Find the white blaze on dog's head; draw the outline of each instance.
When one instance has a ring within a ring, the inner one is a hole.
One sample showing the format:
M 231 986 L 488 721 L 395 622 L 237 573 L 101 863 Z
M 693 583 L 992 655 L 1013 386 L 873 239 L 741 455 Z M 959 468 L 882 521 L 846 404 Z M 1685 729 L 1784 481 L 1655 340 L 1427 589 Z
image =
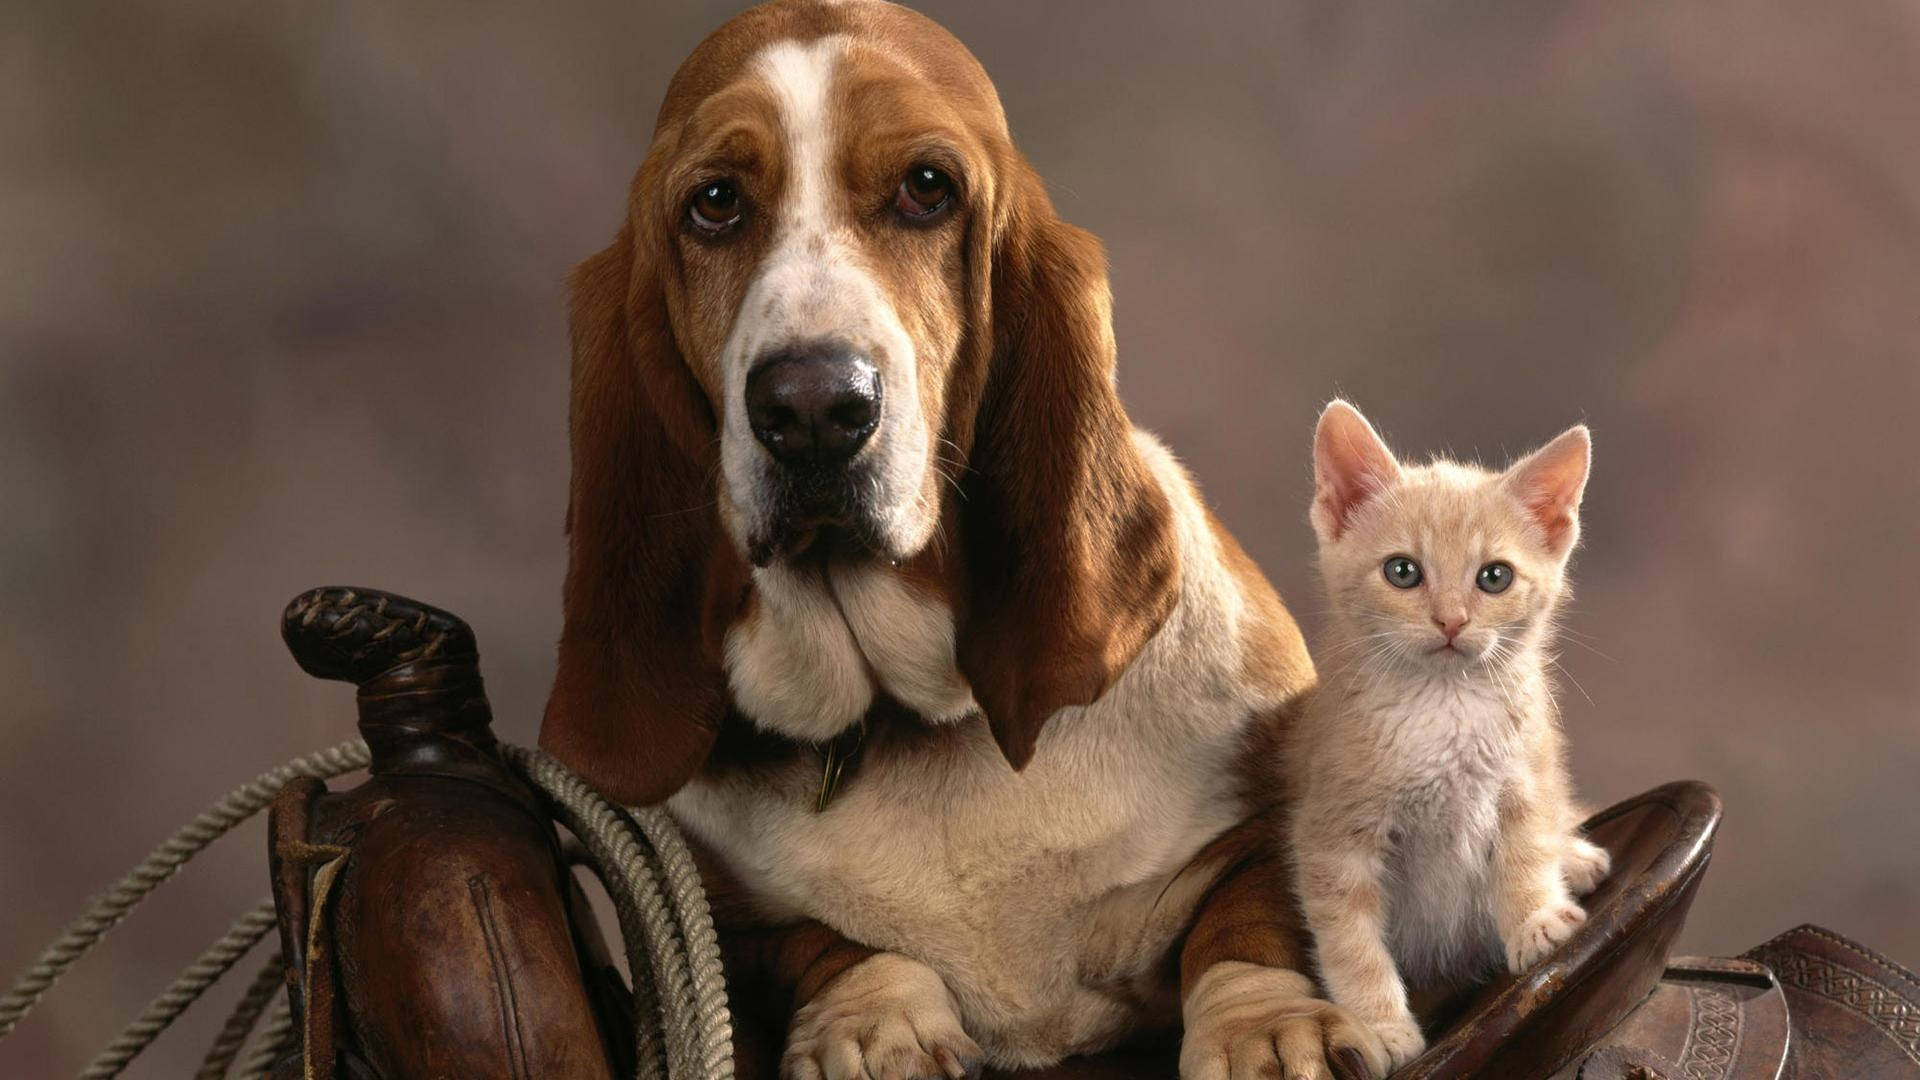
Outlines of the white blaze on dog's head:
M 814 481 L 843 489 L 823 494 L 829 502 L 845 498 L 852 506 L 799 507 L 792 504 L 793 467 L 782 462 L 755 432 L 749 408 L 727 408 L 721 438 L 728 522 L 738 541 L 762 560 L 769 549 L 781 547 L 786 513 L 854 514 L 846 524 L 879 553 L 894 560 L 912 555 L 928 540 L 936 520 L 938 490 L 930 481 L 931 427 L 918 405 L 917 349 L 864 252 L 859 230 L 860 201 L 843 190 L 840 144 L 847 121 L 835 108 L 849 40 L 836 34 L 807 42 L 783 41 L 761 50 L 750 67 L 771 93 L 784 157 L 782 187 L 768 202 L 779 210 L 769 227 L 768 250 L 747 290 L 720 359 L 728 405 L 747 400 L 749 375 L 758 367 L 788 357 L 825 351 L 836 361 L 867 365 L 877 377 L 877 418 L 873 431 L 836 479 L 819 466 Z
M 959 469 L 963 448 L 946 442 L 950 388 L 963 354 L 984 355 L 983 343 L 965 332 L 984 309 L 984 255 L 995 227 L 994 174 L 1011 151 L 997 97 L 975 61 L 929 22 L 889 4 L 772 5 L 736 20 L 700 47 L 670 87 L 653 150 L 635 183 L 633 223 L 662 241 L 665 314 L 687 368 L 699 384 L 718 435 L 717 509 L 733 545 L 755 565 L 796 558 L 826 535 L 837 545 L 899 562 L 923 550 L 938 525 L 943 480 Z

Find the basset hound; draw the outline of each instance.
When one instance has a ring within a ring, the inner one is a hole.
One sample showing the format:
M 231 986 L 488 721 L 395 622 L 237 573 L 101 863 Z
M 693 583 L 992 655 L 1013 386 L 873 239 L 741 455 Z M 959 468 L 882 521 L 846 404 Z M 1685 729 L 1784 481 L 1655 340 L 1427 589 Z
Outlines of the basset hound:
M 1179 1068 L 1189 1080 L 1322 1076 L 1336 1051 L 1386 1061 L 1372 1033 L 1315 995 L 1284 859 L 1272 754 L 1291 707 L 1315 676 L 1295 623 L 1168 450 L 1131 424 L 1117 395 L 1105 254 L 1093 236 L 1060 220 L 1035 172 L 1013 145 L 997 93 L 973 55 L 928 18 L 876 0 L 777 0 L 734 17 L 697 48 L 671 81 L 616 239 L 573 275 L 570 546 L 558 667 L 540 742 L 607 793 L 631 804 L 665 802 L 703 852 L 741 1008 L 766 998 L 788 1018 L 781 1072 L 797 1080 L 961 1076 L 978 1066 L 1029 1067 L 1183 1028 Z

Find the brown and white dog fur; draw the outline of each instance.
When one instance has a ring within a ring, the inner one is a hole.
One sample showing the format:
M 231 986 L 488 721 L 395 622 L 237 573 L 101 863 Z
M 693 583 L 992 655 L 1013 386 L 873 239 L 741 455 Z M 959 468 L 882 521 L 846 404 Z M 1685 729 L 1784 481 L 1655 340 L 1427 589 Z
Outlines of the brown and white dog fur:
M 1377 1039 L 1314 994 L 1288 883 L 1275 785 L 1259 773 L 1314 672 L 1294 622 L 1165 448 L 1130 424 L 1117 397 L 1105 257 L 1094 238 L 1058 219 L 1039 179 L 1013 146 L 995 89 L 967 50 L 931 21 L 883 2 L 783 0 L 742 13 L 699 46 L 672 81 L 617 238 L 573 277 L 572 474 L 564 635 L 541 743 L 613 796 L 634 804 L 665 801 L 704 853 L 742 1007 L 762 992 L 790 1016 L 782 1072 L 800 1078 L 959 1076 L 976 1065 L 1039 1066 L 1184 1024 L 1181 1072 L 1191 1079 L 1323 1075 L 1336 1050 L 1384 1062 Z M 879 425 L 849 465 L 844 521 L 795 523 L 778 465 L 749 429 L 741 396 L 750 368 L 770 351 L 824 339 L 867 357 L 883 390 Z M 825 743 L 865 720 L 870 730 L 856 770 L 823 812 L 815 812 Z M 921 221 L 894 212 L 903 174 L 919 165 L 951 176 L 950 202 Z M 717 232 L 689 220 L 690 198 L 718 178 L 738 191 L 738 219 Z

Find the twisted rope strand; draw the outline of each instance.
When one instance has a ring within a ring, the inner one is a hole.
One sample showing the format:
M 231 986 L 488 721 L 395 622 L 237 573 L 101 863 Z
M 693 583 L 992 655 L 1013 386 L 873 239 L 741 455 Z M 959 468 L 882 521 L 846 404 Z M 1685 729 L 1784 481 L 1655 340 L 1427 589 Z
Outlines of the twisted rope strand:
M 278 924 L 273 901 L 269 898 L 262 901 L 235 922 L 228 932 L 188 967 L 81 1073 L 81 1080 L 108 1080 L 118 1074 L 212 984 Z
M 213 841 L 268 805 L 286 783 L 299 775 L 324 779 L 365 767 L 369 760 L 366 744 L 356 738 L 301 757 L 266 772 L 222 798 L 169 838 L 113 887 L 93 901 L 89 907 L 14 983 L 0 1002 L 0 1037 L 4 1037 L 66 971 L 146 896 Z
M 237 1080 L 265 1080 L 279 1061 L 293 1047 L 295 1036 L 289 1000 L 284 994 L 275 998 L 267 1019 L 257 1037 L 251 1054 Z
M 669 814 L 660 807 L 643 807 L 624 815 L 639 828 L 653 848 L 653 859 L 647 864 L 660 874 L 677 923 L 676 941 L 683 942 L 689 961 L 693 1006 L 694 1031 L 704 1042 L 696 1063 L 701 1076 L 731 1075 L 733 1056 L 731 1017 L 727 1001 L 723 968 L 709 902 L 690 849 Z
M 632 992 L 632 1010 L 635 1021 L 635 1058 L 637 1080 L 667 1080 L 664 1039 L 658 1020 L 660 1007 L 650 958 L 644 951 L 625 948 L 635 932 L 644 932 L 642 919 L 635 905 L 620 899 L 628 894 L 628 884 L 612 868 L 604 868 L 590 853 L 585 864 L 594 875 L 613 904 L 631 974 Z
M 203 1061 L 194 1080 L 226 1080 L 233 1064 L 257 1022 L 273 1002 L 276 994 L 286 985 L 282 954 L 276 952 L 269 956 L 235 1006 Z

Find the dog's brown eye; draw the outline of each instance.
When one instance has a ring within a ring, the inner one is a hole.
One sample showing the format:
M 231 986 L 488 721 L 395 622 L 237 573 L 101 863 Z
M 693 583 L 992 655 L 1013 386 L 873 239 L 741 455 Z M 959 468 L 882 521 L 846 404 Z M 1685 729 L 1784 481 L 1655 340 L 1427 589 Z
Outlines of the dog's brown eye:
M 947 173 L 933 167 L 917 165 L 908 170 L 896 194 L 895 205 L 901 213 L 917 218 L 929 217 L 947 206 L 952 197 L 953 183 Z
M 741 201 L 738 191 L 730 181 L 720 180 L 703 185 L 694 192 L 689 209 L 689 216 L 696 226 L 708 232 L 718 232 L 736 223 L 741 215 Z

